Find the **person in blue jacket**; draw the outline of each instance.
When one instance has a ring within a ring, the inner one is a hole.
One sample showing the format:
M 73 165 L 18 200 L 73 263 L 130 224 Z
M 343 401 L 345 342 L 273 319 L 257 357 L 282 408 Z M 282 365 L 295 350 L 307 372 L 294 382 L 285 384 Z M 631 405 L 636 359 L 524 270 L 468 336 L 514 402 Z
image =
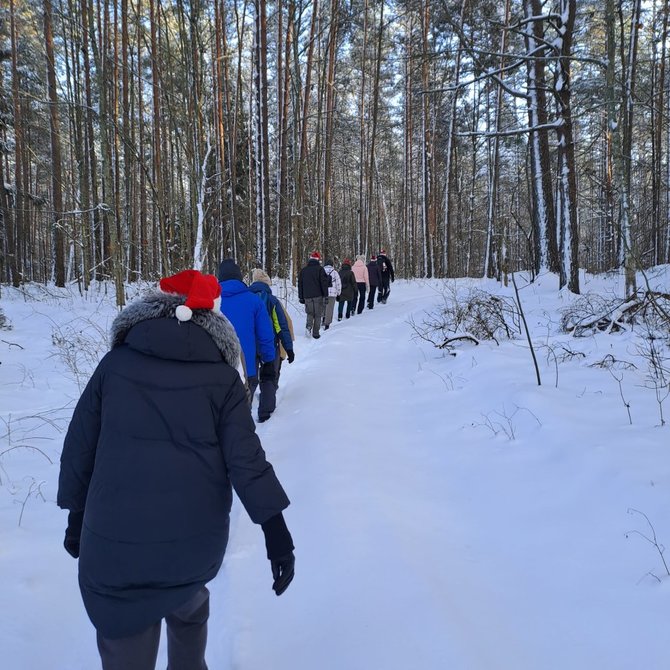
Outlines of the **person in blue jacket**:
M 275 391 L 275 336 L 271 320 L 266 308 L 258 296 L 251 292 L 248 286 L 243 282 L 240 268 L 233 259 L 225 259 L 220 263 L 218 277 L 221 290 L 221 311 L 232 324 L 239 338 L 244 360 L 244 366 L 249 392 L 249 401 L 251 405 L 256 389 L 260 386 L 258 418 L 261 423 L 270 417 L 276 406 Z M 260 359 L 260 368 L 257 372 L 257 358 Z
M 239 341 L 230 323 L 219 311 L 220 290 L 216 277 L 189 270 L 161 280 L 160 285 L 126 307 L 112 323 L 111 348 L 98 365 L 77 403 L 65 438 L 61 457 L 57 504 L 69 512 L 64 545 L 69 554 L 78 559 L 79 585 L 86 610 L 95 628 L 103 670 L 154 670 L 158 651 L 162 618 L 166 620 L 168 668 L 204 670 L 210 595 L 205 585 L 217 575 L 222 563 L 228 539 L 233 488 L 254 523 L 262 525 L 277 596 L 286 589 L 294 575 L 293 543 L 282 513 L 290 503 L 257 437 L 239 370 Z
M 293 335 L 286 312 L 278 298 L 272 293 L 270 277 L 262 268 L 255 268 L 252 272 L 252 283 L 249 287 L 250 291 L 258 295 L 265 306 L 271 319 L 275 336 L 275 390 L 277 389 L 280 375 L 282 360 L 281 350 L 285 351 L 289 365 L 294 361 Z

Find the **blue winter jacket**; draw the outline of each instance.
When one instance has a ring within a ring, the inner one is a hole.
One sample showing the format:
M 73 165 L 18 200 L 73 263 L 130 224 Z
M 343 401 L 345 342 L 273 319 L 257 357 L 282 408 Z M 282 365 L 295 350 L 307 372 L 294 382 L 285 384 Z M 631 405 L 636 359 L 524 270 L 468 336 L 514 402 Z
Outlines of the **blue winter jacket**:
M 103 637 L 116 638 L 137 634 L 184 604 L 219 571 L 227 543 L 233 486 L 254 523 L 262 523 L 282 511 L 289 503 L 259 442 L 241 378 L 235 368 L 239 355 L 239 342 L 229 321 L 209 310 L 193 310 L 193 320 L 181 323 L 173 316 L 183 297 L 157 294 L 128 305 L 113 322 L 113 349 L 102 359 L 77 403 L 63 446 L 57 503 L 62 508 L 83 513 L 79 563 L 79 585 L 91 621 Z
M 279 329 L 277 334 L 286 352 L 293 350 L 293 343 L 291 334 L 283 307 L 277 297 L 273 295 L 270 286 L 261 280 L 250 284 L 249 290 L 259 296 L 266 307 L 269 314 L 274 307 Z
M 233 278 L 219 282 L 221 290 L 221 311 L 227 317 L 234 327 L 239 339 L 244 357 L 247 377 L 256 376 L 256 357 L 258 354 L 263 362 L 269 362 L 275 360 L 274 331 L 270 317 L 263 302 L 241 281 Z

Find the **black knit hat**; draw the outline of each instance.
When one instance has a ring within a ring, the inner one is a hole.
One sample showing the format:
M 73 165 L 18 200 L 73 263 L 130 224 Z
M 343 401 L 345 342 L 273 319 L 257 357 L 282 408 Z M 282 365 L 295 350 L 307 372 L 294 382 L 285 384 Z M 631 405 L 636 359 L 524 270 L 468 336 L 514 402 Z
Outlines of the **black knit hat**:
M 233 279 L 243 281 L 241 271 L 239 267 L 231 257 L 223 260 L 220 264 L 218 274 L 219 281 L 223 281 Z

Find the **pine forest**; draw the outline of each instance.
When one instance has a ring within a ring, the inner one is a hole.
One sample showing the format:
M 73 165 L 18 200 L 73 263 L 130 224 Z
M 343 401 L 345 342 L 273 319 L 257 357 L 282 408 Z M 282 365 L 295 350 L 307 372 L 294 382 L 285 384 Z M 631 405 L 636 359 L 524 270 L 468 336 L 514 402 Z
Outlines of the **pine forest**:
M 152 280 L 192 266 L 212 273 L 222 258 L 234 257 L 244 269 L 259 266 L 292 282 L 313 248 L 335 260 L 387 250 L 400 277 L 493 277 L 503 281 L 514 271 L 556 273 L 558 287 L 580 293 L 580 268 L 596 273 L 623 271 L 628 294 L 636 290 L 636 270 L 670 262 L 670 76 L 667 68 L 669 0 L 210 0 L 1 0 L 0 19 L 0 282 L 18 286 L 27 282 L 77 283 L 84 291 L 93 280 L 109 279 L 120 289 L 129 281 Z

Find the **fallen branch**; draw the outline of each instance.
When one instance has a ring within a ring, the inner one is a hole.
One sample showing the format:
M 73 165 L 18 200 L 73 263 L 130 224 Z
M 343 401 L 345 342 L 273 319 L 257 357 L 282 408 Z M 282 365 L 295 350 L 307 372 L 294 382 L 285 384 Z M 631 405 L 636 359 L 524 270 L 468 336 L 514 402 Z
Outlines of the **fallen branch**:
M 631 325 L 635 324 L 639 318 L 645 321 L 655 316 L 665 318 L 668 312 L 663 307 L 664 302 L 670 307 L 670 294 L 648 290 L 642 293 L 638 293 L 624 300 L 608 301 L 595 297 L 585 296 L 580 302 L 565 310 L 563 314 L 563 330 L 578 337 L 599 331 L 609 333 L 625 331 Z M 670 320 L 666 320 L 666 327 L 670 324 Z
M 446 348 L 452 343 L 456 341 L 466 340 L 472 342 L 476 345 L 480 345 L 480 341 L 472 335 L 468 334 L 464 334 L 448 338 L 441 344 L 437 347 L 441 349 Z

